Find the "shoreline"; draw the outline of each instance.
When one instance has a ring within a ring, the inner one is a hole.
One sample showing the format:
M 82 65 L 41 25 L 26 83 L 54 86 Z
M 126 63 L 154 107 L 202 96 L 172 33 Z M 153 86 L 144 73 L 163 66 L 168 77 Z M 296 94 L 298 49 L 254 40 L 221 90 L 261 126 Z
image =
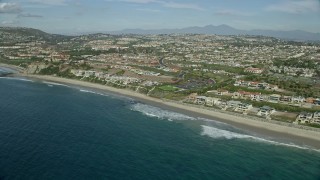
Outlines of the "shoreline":
M 24 69 L 24 68 L 18 66 L 6 64 L 0 63 L 0 67 L 2 67 L 10 69 L 19 73 L 22 73 Z
M 254 117 L 246 116 L 237 116 L 227 112 L 226 113 L 220 112 L 214 108 L 210 109 L 202 107 L 197 107 L 194 105 L 183 104 L 178 102 L 164 100 L 151 97 L 132 91 L 124 89 L 118 89 L 113 87 L 77 80 L 58 77 L 51 76 L 33 75 L 19 74 L 19 76 L 25 77 L 37 80 L 54 82 L 89 88 L 109 92 L 118 95 L 132 98 L 134 99 L 153 106 L 159 107 L 163 109 L 185 114 L 189 116 L 215 120 L 221 122 L 226 123 L 241 129 L 247 131 L 252 134 L 260 135 L 274 139 L 283 140 L 287 140 L 298 145 L 309 146 L 315 148 L 320 149 L 320 130 L 316 131 L 287 126 L 269 122 L 259 120 L 255 120 Z

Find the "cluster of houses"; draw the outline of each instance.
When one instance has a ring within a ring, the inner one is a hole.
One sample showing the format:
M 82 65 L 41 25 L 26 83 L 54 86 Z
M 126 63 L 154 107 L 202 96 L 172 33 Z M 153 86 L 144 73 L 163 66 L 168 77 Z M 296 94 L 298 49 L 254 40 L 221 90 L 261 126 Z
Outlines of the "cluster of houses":
M 231 101 L 224 101 L 219 98 L 202 96 L 197 95 L 197 93 L 191 93 L 185 100 L 185 102 L 190 103 L 201 105 L 205 105 L 211 107 L 216 106 L 220 108 L 225 110 L 227 109 L 246 114 L 253 108 L 252 104 L 246 103 L 239 101 L 229 100 Z M 273 113 L 275 112 L 275 109 L 272 108 L 267 106 L 262 106 L 264 107 L 260 107 L 256 115 L 264 117 L 268 117 Z
M 315 71 L 314 69 L 304 68 L 299 68 L 283 66 L 278 67 L 276 66 L 271 66 L 270 69 L 270 71 L 278 73 L 283 74 L 294 76 L 295 76 L 312 77 L 316 75 Z
M 288 96 L 277 94 L 273 94 L 265 95 L 267 94 L 262 94 L 259 92 L 238 91 L 234 92 L 230 92 L 227 90 L 220 89 L 216 90 L 208 91 L 208 93 L 212 93 L 218 96 L 228 96 L 234 99 L 242 99 L 256 101 L 261 101 L 274 103 L 278 103 L 290 105 L 295 106 L 301 106 L 307 108 L 311 108 L 315 105 L 320 105 L 320 99 L 318 98 L 308 97 L 310 98 L 305 98 L 301 96 Z
M 264 70 L 260 68 L 255 68 L 249 67 L 251 68 L 247 68 L 243 71 L 246 72 L 256 74 L 261 74 Z
M 71 70 L 71 73 L 78 77 L 88 78 L 91 77 L 99 78 L 101 80 L 105 80 L 106 82 L 119 83 L 123 85 L 126 85 L 134 83 L 140 83 L 141 81 L 142 80 L 137 78 L 131 77 L 119 76 L 115 75 L 111 75 L 103 72 L 88 70 Z
M 297 117 L 295 123 L 307 124 L 311 123 L 316 124 L 320 124 L 320 112 L 308 113 L 310 112 L 301 112 Z
M 199 105 L 203 105 L 211 107 L 215 106 L 224 110 L 230 110 L 241 113 L 246 114 L 255 107 L 252 106 L 252 104 L 246 103 L 239 101 L 229 100 L 231 101 L 224 101 L 219 98 L 203 96 L 200 96 L 196 93 L 191 93 L 184 101 L 184 102 L 189 103 L 191 103 Z M 297 115 L 296 121 L 293 122 L 296 124 L 307 124 L 311 123 L 316 124 L 320 124 L 320 112 L 311 113 L 307 112 L 302 112 Z M 276 110 L 275 109 L 268 106 L 263 106 L 258 108 L 258 111 L 250 111 L 252 112 L 256 112 L 256 115 L 262 117 L 266 117 L 264 118 L 270 119 L 270 115 L 276 112 Z
M 264 82 L 246 81 L 242 80 L 237 80 L 239 81 L 235 81 L 234 86 L 238 86 L 247 87 L 251 89 L 259 89 L 270 90 L 274 90 L 272 91 L 278 90 L 278 86 L 276 85 L 269 84 Z

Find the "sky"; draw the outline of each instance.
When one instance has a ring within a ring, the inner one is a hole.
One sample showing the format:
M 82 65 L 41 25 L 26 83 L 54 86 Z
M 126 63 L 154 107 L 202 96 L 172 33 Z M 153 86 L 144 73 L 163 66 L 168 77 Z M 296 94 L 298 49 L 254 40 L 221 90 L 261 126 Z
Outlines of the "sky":
M 51 33 L 70 34 L 74 34 L 90 32 L 103 32 L 137 28 L 146 29 L 181 28 L 193 26 L 219 25 L 224 24 L 240 29 L 247 30 L 257 29 L 280 30 L 302 30 L 320 33 L 320 0 L 0 0 L 0 26 L 29 27 L 39 29 Z

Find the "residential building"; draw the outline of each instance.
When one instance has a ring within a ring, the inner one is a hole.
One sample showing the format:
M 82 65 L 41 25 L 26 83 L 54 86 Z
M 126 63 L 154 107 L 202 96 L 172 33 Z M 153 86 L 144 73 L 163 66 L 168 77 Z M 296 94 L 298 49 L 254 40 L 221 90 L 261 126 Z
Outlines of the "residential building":
M 273 95 L 269 95 L 269 102 L 278 103 L 281 97 L 281 95 L 277 94 L 271 94 Z
M 320 124 L 320 112 L 318 112 L 320 111 L 316 112 L 313 114 L 313 118 L 311 122 L 312 123 Z
M 208 106 L 212 106 L 218 104 L 218 102 L 220 99 L 219 98 L 207 97 L 206 100 L 206 105 Z
M 263 69 L 257 68 L 247 68 L 243 71 L 256 74 L 261 74 L 263 71 Z
M 241 104 L 241 101 L 234 101 L 232 100 L 227 102 L 227 107 L 230 108 L 234 108 L 238 107 L 239 104 Z
M 196 96 L 196 104 L 203 105 L 206 103 L 206 98 L 208 97 L 204 96 Z
M 223 96 L 224 95 L 228 95 L 229 93 L 229 91 L 220 89 L 217 91 L 217 95 Z
M 236 111 L 241 112 L 245 112 L 249 110 L 253 107 L 252 104 L 245 103 L 242 103 L 238 104 L 235 110 Z
M 305 98 L 300 96 L 294 96 L 291 98 L 291 102 L 296 103 L 301 103 L 305 101 Z
M 196 101 L 196 97 L 199 95 L 197 93 L 193 93 L 189 95 L 186 100 L 188 102 L 194 103 Z
M 307 98 L 306 97 L 305 102 L 308 103 L 313 104 L 315 102 L 315 98 L 311 97 Z
M 304 124 L 309 123 L 310 123 L 313 117 L 313 114 L 308 112 L 302 112 L 297 116 L 296 121 L 296 122 Z
M 291 102 L 292 101 L 292 97 L 290 96 L 281 96 L 280 99 L 281 102 Z
M 266 117 L 270 115 L 275 112 L 275 109 L 268 106 L 263 106 L 262 108 L 261 106 L 257 114 L 258 116 L 262 116 Z
M 84 73 L 84 77 L 88 77 L 93 76 L 95 75 L 95 71 L 85 71 Z

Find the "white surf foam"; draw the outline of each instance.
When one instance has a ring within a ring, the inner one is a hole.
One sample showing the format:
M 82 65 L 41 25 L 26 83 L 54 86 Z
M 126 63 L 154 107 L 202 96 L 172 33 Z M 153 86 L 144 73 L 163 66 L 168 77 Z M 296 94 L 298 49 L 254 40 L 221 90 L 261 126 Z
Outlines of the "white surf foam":
M 0 77 L 1 79 L 5 79 L 16 80 L 30 82 L 35 82 L 33 81 L 28 79 L 13 77 Z
M 0 67 L 0 72 L 12 73 L 17 72 L 13 69 L 4 67 Z
M 202 131 L 201 135 L 206 136 L 217 139 L 242 139 L 260 142 L 262 143 L 266 143 L 278 146 L 284 146 L 297 148 L 307 150 L 311 150 L 315 151 L 320 152 L 319 150 L 313 148 L 302 146 L 291 143 L 285 143 L 254 136 L 252 135 L 244 134 L 238 129 L 228 124 L 221 122 L 209 119 L 201 118 L 200 117 L 196 118 L 185 115 L 178 113 L 166 110 L 156 107 L 140 103 L 131 105 L 131 110 L 140 112 L 147 116 L 151 117 L 155 117 L 161 119 L 165 119 L 170 121 L 181 120 L 197 120 L 207 122 L 216 127 L 202 125 Z M 233 132 L 237 130 L 239 132 Z
M 79 89 L 81 92 L 94 94 L 104 96 L 108 96 L 108 95 L 100 93 L 97 92 L 84 89 Z
M 44 83 L 48 85 L 54 85 L 59 86 L 70 87 L 70 86 L 63 84 L 53 82 L 45 81 L 41 81 Z
M 175 120 L 195 120 L 197 119 L 186 115 L 185 115 L 178 113 L 165 110 L 163 110 L 163 109 L 148 105 L 139 103 L 138 103 L 131 106 L 131 110 L 140 112 L 150 117 L 156 117 L 160 119 L 166 119 L 170 121 Z
M 287 143 L 277 142 L 275 141 L 262 138 L 253 136 L 251 135 L 242 134 L 221 129 L 220 129 L 213 127 L 202 125 L 202 131 L 201 135 L 205 135 L 216 139 L 245 139 L 257 141 L 271 144 L 281 146 L 293 147 L 296 148 L 308 150 L 312 150 L 320 152 L 320 150 L 315 149 L 307 147 L 296 145 L 297 144 Z

